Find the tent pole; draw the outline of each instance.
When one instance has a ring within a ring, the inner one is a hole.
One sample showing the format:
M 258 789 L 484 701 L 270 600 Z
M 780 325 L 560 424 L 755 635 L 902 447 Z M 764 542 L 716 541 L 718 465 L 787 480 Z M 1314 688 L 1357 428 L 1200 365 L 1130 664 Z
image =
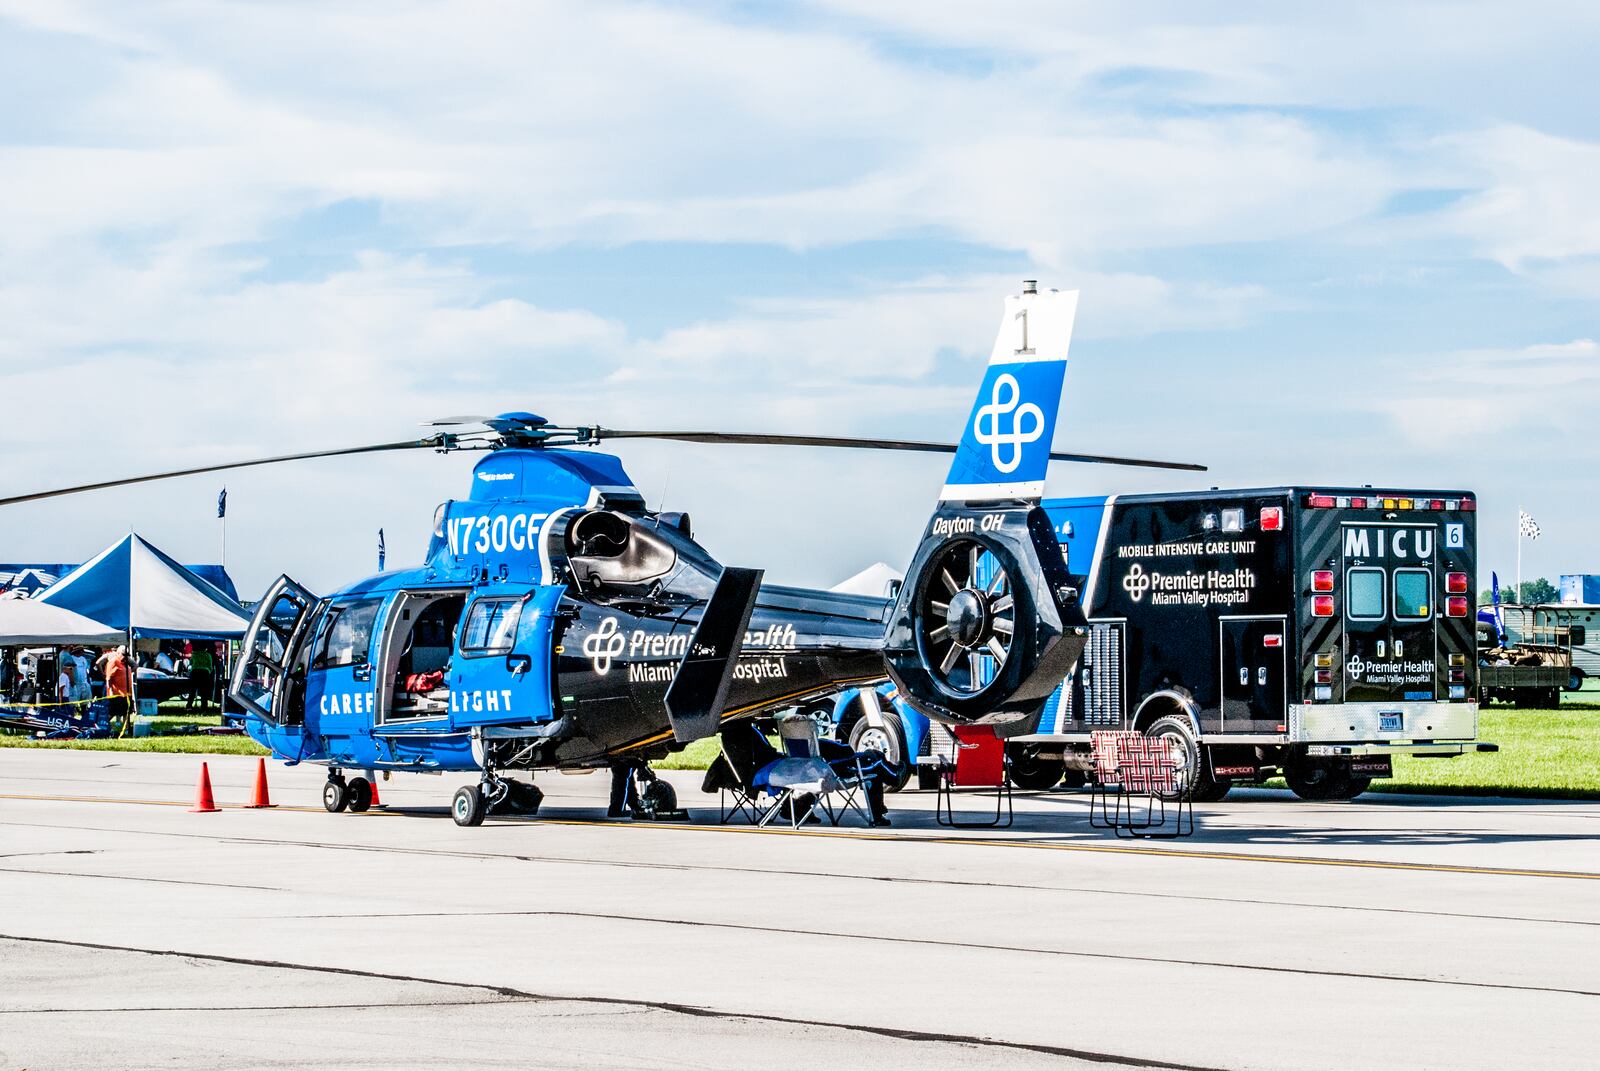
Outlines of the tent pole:
M 134 631 L 130 621 L 127 631 L 127 640 L 128 660 L 127 667 L 129 692 L 127 712 L 121 734 L 124 738 L 133 735 L 132 731 L 135 721 L 137 706 L 137 656 L 134 639 Z

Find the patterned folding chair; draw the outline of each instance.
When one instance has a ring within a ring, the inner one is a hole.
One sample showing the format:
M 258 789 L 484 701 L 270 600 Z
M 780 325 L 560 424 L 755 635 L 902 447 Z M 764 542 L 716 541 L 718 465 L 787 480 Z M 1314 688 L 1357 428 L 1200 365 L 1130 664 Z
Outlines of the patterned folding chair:
M 1114 808 L 1120 808 L 1124 787 L 1119 769 L 1121 754 L 1119 744 L 1123 738 L 1143 738 L 1143 734 L 1131 731 L 1113 730 L 1101 730 L 1090 733 L 1094 767 L 1094 780 L 1090 801 L 1090 825 L 1096 828 L 1112 828 L 1115 820 Z M 1110 797 L 1115 797 L 1116 805 L 1107 805 Z M 1098 802 L 1098 817 L 1095 809 Z
M 938 794 L 936 798 L 936 821 L 942 825 L 963 828 L 992 827 L 1003 824 L 1009 828 L 1013 819 L 1011 784 L 1003 741 L 996 736 L 992 725 L 951 726 L 951 732 L 955 742 L 955 760 L 952 764 L 942 761 L 938 767 Z M 993 818 L 985 821 L 961 822 L 953 818 L 953 796 L 957 790 L 972 791 L 993 790 L 996 794 L 996 806 Z
M 1185 774 L 1180 770 L 1167 740 L 1130 732 L 1117 741 L 1119 754 L 1118 767 L 1122 788 L 1112 829 L 1119 836 L 1168 839 L 1194 834 L 1192 795 Z M 1132 799 L 1136 796 L 1147 796 L 1146 812 L 1142 823 L 1134 820 Z M 1173 829 L 1166 832 L 1168 798 L 1175 800 Z

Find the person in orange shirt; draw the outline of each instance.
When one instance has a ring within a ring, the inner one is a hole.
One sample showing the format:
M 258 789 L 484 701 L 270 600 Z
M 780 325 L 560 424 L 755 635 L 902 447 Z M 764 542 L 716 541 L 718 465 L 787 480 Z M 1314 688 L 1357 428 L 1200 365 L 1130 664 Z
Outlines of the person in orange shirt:
M 131 688 L 131 675 L 127 660 L 127 646 L 119 646 L 106 652 L 96 664 L 102 668 L 106 683 L 106 693 L 109 701 L 108 718 L 111 725 L 125 731 L 129 719 Z

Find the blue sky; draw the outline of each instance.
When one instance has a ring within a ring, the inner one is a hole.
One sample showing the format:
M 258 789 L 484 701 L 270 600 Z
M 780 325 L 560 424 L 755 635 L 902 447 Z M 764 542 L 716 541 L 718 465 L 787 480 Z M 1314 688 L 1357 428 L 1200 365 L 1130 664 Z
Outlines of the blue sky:
M 1140 5 L 871 3 L 729 4 L 119 4 L 0 2 L 0 367 L 6 402 L 0 487 L 10 492 L 203 461 L 397 438 L 441 414 L 529 409 L 565 422 L 956 437 L 1006 293 L 1024 276 L 1083 292 L 1059 447 L 1202 460 L 1206 477 L 1058 466 L 1049 485 L 1058 494 L 1315 481 L 1465 487 L 1480 493 L 1484 566 L 1512 572 L 1517 505 L 1537 516 L 1545 536 L 1524 548 L 1524 575 L 1600 570 L 1593 532 L 1600 363 L 1600 115 L 1590 91 L 1600 15 L 1573 4 Z M 880 558 L 903 566 L 944 474 L 937 459 L 639 444 L 624 457 L 651 502 L 689 511 L 712 552 L 791 582 L 831 583 Z M 395 565 L 421 555 L 434 502 L 466 492 L 467 457 L 357 459 L 229 475 L 228 565 L 248 593 L 284 570 L 324 591 L 370 570 L 380 525 Z M 88 556 L 132 526 L 187 561 L 217 558 L 216 478 L 199 478 L 13 509 L 0 519 L 1 558 L 56 560 Z

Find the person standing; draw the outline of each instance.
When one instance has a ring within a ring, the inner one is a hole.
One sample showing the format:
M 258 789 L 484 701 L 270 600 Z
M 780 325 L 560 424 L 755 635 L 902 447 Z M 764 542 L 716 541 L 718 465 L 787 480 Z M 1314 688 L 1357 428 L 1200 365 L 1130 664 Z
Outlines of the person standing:
M 204 710 L 212 694 L 214 675 L 214 657 L 211 645 L 204 643 L 195 643 L 190 659 L 189 681 L 191 686 L 185 710 L 193 709 L 197 699 Z
M 125 735 L 129 723 L 131 690 L 131 672 L 127 659 L 127 646 L 121 645 L 107 652 L 102 658 L 108 701 L 108 720 L 111 725 L 120 727 L 119 735 Z
M 93 696 L 90 680 L 90 663 L 84 652 L 84 648 L 77 648 L 72 651 L 71 656 L 75 669 L 74 690 L 72 698 L 76 701 L 86 702 L 92 700 Z

